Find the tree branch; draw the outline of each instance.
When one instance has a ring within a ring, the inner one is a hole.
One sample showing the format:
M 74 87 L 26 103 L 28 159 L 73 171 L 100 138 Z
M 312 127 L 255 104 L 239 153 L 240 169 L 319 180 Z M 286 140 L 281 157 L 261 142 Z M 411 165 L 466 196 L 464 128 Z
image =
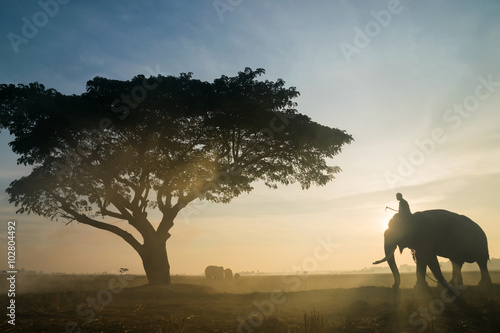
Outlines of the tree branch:
M 100 229 L 108 231 L 115 234 L 119 236 L 132 246 L 139 254 L 143 246 L 131 235 L 131 234 L 120 228 L 106 223 L 94 220 L 84 215 L 79 213 L 73 209 L 70 205 L 62 200 L 62 198 L 57 198 L 61 205 L 61 209 L 72 216 L 76 220 L 80 223 L 84 224 Z

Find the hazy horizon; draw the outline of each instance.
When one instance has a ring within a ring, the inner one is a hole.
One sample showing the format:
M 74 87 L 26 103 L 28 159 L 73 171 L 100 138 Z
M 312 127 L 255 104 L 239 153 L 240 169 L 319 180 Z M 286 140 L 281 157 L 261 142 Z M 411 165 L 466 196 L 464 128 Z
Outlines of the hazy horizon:
M 165 3 L 105 2 L 72 2 L 62 5 L 25 43 L 13 44 L 9 32 L 23 37 L 23 17 L 31 20 L 34 14 L 45 10 L 35 2 L 3 1 L 0 5 L 1 52 L 0 83 L 28 83 L 37 81 L 64 94 L 82 94 L 87 81 L 97 76 L 126 81 L 139 74 L 178 75 L 183 72 L 193 72 L 193 77 L 210 82 L 222 75 L 234 76 L 246 67 L 266 69 L 265 80 L 284 79 L 287 87 L 295 86 L 300 93 L 297 110 L 321 124 L 347 131 L 355 139 L 330 163 L 343 169 L 330 184 L 303 191 L 297 184 L 272 190 L 258 182 L 251 193 L 242 195 L 228 204 L 193 202 L 176 220 L 166 247 L 172 274 L 200 274 L 208 264 L 229 267 L 234 271 L 302 271 L 339 271 L 364 269 L 383 256 L 383 232 L 393 212 L 385 211 L 386 206 L 397 208 L 396 193 L 402 192 L 413 212 L 431 209 L 445 209 L 468 216 L 482 227 L 488 237 L 490 258 L 500 258 L 500 213 L 497 208 L 500 189 L 500 71 L 496 63 L 500 55 L 499 3 L 492 1 L 477 3 L 448 1 L 420 2 L 401 0 L 396 7 L 392 1 L 360 2 L 337 1 L 314 4 L 292 1 L 256 2 L 246 1 L 221 14 L 210 1 L 170 1 Z M 17 215 L 4 190 L 14 180 L 28 174 L 30 169 L 16 165 L 16 158 L 8 145 L 9 135 L 4 130 L 0 135 L 0 215 L 0 246 L 6 247 L 6 221 L 17 219 L 17 266 L 27 270 L 81 273 L 111 272 L 125 266 L 134 274 L 144 274 L 140 256 L 121 239 L 107 232 L 76 223 L 69 225 L 32 215 Z M 413 264 L 409 249 L 400 254 L 396 252 L 396 264 Z M 0 267 L 6 267 L 7 257 L 0 257 Z M 158 223 L 160 217 L 151 213 L 152 221 Z M 126 229 L 126 222 L 111 221 Z

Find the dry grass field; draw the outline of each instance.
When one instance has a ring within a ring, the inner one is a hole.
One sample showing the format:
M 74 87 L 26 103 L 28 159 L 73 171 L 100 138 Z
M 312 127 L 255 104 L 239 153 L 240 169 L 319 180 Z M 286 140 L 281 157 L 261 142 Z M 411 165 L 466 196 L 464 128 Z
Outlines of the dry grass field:
M 391 289 L 392 275 L 384 274 L 277 276 L 242 276 L 239 280 L 223 281 L 210 281 L 200 276 L 174 276 L 172 287 L 150 287 L 145 285 L 146 279 L 142 276 L 82 275 L 18 275 L 16 287 L 16 326 L 9 325 L 6 318 L 0 324 L 0 332 L 215 332 L 395 332 L 499 332 L 500 321 L 500 272 L 492 272 L 494 285 L 486 290 L 475 286 L 479 280 L 479 272 L 464 272 L 465 288 L 459 290 L 460 296 L 455 297 L 430 281 L 430 290 L 414 290 L 415 274 L 402 274 L 402 287 L 399 292 Z M 0 279 L 1 295 L 1 307 L 5 310 L 8 303 L 6 278 Z

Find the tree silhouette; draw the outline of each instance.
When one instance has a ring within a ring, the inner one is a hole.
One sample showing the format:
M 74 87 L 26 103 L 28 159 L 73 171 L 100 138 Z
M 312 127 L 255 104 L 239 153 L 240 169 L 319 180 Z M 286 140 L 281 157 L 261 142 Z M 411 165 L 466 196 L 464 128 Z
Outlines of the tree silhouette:
M 167 257 L 166 246 L 174 220 L 180 211 L 196 198 L 224 204 L 244 192 L 251 192 L 253 182 L 262 181 L 271 188 L 298 182 L 305 190 L 312 185 L 326 185 L 341 168 L 328 165 L 326 160 L 341 152 L 341 147 L 354 139 L 344 131 L 320 125 L 298 112 L 294 100 L 299 94 L 294 87 L 286 88 L 283 80 L 258 80 L 265 70 L 247 68 L 233 77 L 222 76 L 211 83 L 193 79 L 192 73 L 169 76 L 145 77 L 141 74 L 126 82 L 96 77 L 87 83 L 86 92 L 80 95 L 65 95 L 36 83 L 25 85 L 0 85 L 0 128 L 8 129 L 15 139 L 9 144 L 18 156 L 18 163 L 33 166 L 31 174 L 13 181 L 7 190 L 10 202 L 16 205 L 18 213 L 32 213 L 55 219 L 63 219 L 69 223 L 74 221 L 111 232 L 119 236 L 134 248 L 140 256 L 150 284 L 170 284 L 170 268 Z M 141 234 L 136 236 L 109 222 L 110 218 L 124 220 Z M 161 220 L 151 223 L 147 216 L 153 210 L 161 211 Z

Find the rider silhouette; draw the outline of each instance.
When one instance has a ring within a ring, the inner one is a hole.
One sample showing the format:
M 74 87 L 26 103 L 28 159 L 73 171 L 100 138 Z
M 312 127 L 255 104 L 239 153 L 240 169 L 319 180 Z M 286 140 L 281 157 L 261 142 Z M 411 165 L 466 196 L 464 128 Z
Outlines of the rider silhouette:
M 411 218 L 412 216 L 408 202 L 404 199 L 401 193 L 396 193 L 396 197 L 399 202 L 399 206 L 398 213 L 407 221 L 412 221 L 413 219 Z M 417 263 L 416 254 L 415 250 L 411 248 L 411 251 L 412 257 L 415 263 Z
M 408 217 L 412 215 L 410 209 L 408 202 L 404 199 L 401 193 L 397 193 L 396 196 L 396 197 L 399 202 L 399 206 L 398 213 L 405 216 L 409 216 Z

